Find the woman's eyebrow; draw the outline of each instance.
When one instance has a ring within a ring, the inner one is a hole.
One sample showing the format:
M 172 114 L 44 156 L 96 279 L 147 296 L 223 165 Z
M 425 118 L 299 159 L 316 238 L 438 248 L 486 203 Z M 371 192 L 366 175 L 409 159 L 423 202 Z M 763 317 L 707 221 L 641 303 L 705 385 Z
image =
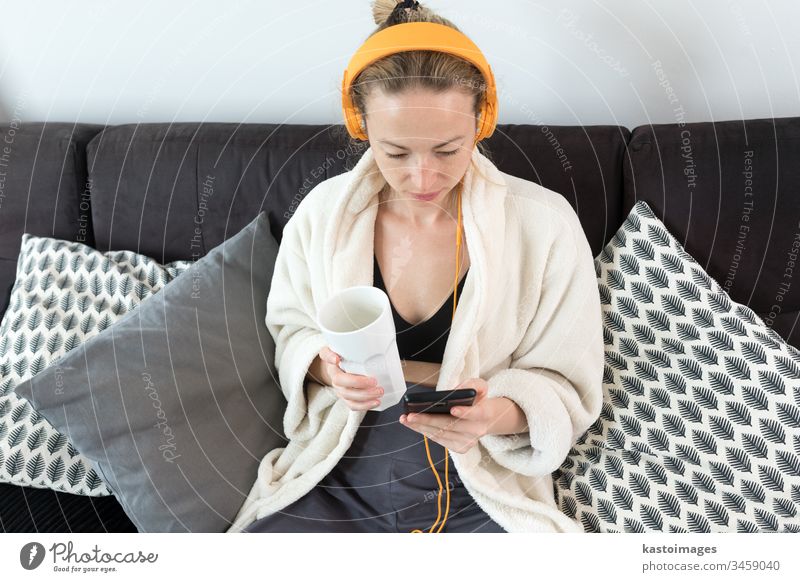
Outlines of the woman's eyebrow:
M 464 139 L 464 136 L 457 136 L 445 142 L 433 146 L 434 148 L 438 148 L 449 144 L 459 139 Z M 400 149 L 405 150 L 410 149 L 406 147 L 401 145 L 395 144 L 386 140 L 379 140 L 380 142 Z

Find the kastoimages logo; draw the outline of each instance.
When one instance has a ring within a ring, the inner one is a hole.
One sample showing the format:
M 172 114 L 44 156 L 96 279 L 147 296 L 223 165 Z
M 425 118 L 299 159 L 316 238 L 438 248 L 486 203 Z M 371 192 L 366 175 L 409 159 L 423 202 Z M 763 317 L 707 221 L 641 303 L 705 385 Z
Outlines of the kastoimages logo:
M 20 562 L 23 568 L 27 570 L 33 570 L 41 565 L 45 557 L 45 549 L 42 544 L 35 542 L 30 542 L 23 546 L 20 552 Z

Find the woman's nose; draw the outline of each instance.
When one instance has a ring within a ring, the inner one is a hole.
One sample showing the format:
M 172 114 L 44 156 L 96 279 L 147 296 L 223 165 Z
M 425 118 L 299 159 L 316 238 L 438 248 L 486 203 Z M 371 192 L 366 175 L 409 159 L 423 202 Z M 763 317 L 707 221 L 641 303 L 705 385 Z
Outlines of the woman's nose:
M 423 193 L 431 192 L 438 180 L 438 170 L 435 168 L 430 166 L 425 162 L 421 163 L 417 163 L 415 167 L 411 168 L 412 181 L 414 192 Z

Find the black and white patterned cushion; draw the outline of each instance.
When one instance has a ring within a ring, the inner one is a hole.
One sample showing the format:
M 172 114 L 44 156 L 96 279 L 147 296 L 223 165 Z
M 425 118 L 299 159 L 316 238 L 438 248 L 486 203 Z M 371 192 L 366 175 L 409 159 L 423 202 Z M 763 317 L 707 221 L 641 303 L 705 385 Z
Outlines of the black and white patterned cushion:
M 673 237 L 644 201 L 637 202 L 623 225 L 595 261 L 604 319 L 605 357 L 604 402 L 599 420 L 579 439 L 555 477 L 554 487 L 560 510 L 582 522 L 585 530 L 595 532 L 800 532 L 800 354 L 769 327 L 749 308 L 733 301 Z
M 9 306 L 0 325 L 0 482 L 39 488 L 48 488 L 80 495 L 103 496 L 112 494 L 87 459 L 76 450 L 67 436 L 59 432 L 31 406 L 29 401 L 16 395 L 14 389 L 19 383 L 31 377 L 89 338 L 101 332 L 192 265 L 194 261 L 176 261 L 163 266 L 151 258 L 128 250 L 101 252 L 84 244 L 24 233 L 22 239 L 15 282 L 12 288 Z

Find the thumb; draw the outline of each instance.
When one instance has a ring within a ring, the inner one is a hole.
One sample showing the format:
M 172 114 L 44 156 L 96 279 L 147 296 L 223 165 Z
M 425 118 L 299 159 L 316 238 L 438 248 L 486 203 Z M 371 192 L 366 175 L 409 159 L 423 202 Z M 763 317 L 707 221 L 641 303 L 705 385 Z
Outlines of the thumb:
M 488 390 L 487 385 L 485 381 L 479 378 L 472 378 L 465 381 L 458 385 L 456 389 L 467 388 L 471 388 L 477 391 L 476 392 L 475 403 L 476 403 L 486 397 Z
M 484 381 L 482 379 L 478 379 L 471 387 L 475 389 L 477 393 L 475 400 L 476 403 L 481 401 L 488 397 L 488 384 Z

